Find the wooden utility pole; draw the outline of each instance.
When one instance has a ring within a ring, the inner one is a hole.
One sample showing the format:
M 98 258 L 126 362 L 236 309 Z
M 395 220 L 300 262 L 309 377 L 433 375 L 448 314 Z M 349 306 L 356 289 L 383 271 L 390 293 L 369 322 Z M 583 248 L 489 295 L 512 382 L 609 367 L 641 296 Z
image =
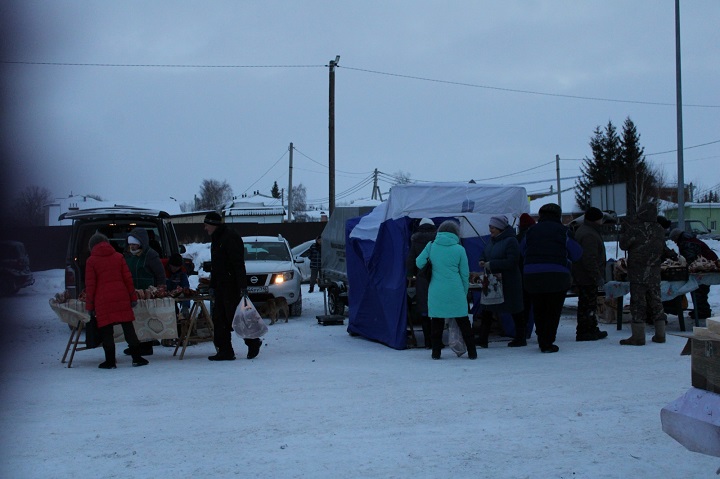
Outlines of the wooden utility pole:
M 559 155 L 556 154 L 556 167 L 557 185 L 558 207 L 559 205 L 562 211 L 562 200 L 561 196 L 562 194 L 560 180 L 560 160 Z
M 335 115 L 334 111 L 335 103 L 335 68 L 339 62 L 340 56 L 338 55 L 332 60 L 328 64 L 329 70 L 329 154 L 328 158 L 329 176 L 329 214 L 332 215 L 335 207 Z
M 293 145 L 292 141 L 289 145 L 289 175 L 288 198 L 288 222 L 291 222 L 292 202 L 292 181 L 293 159 Z

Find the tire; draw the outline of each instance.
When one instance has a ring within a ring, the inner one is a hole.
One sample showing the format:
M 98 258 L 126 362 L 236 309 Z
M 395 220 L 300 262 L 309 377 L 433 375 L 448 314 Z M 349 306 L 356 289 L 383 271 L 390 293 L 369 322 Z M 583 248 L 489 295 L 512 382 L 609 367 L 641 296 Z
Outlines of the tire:
M 290 305 L 290 315 L 294 317 L 297 317 L 302 315 L 302 293 L 300 293 L 297 301 L 294 303 Z
M 328 293 L 328 309 L 331 315 L 344 315 L 345 306 L 339 296 L 339 292 L 337 288 L 331 288 Z

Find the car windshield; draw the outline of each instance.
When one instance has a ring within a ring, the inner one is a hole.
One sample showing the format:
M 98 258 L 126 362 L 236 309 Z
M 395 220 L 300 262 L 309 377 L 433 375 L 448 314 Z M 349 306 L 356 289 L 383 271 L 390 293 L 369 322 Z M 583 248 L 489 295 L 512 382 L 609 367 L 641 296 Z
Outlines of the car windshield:
M 690 221 L 690 227 L 691 231 L 695 234 L 706 234 L 711 232 L 705 227 L 703 223 L 699 222 L 692 221 L 691 223 Z
M 285 244 L 277 242 L 254 242 L 245 244 L 245 261 L 290 261 L 290 254 L 288 249 Z

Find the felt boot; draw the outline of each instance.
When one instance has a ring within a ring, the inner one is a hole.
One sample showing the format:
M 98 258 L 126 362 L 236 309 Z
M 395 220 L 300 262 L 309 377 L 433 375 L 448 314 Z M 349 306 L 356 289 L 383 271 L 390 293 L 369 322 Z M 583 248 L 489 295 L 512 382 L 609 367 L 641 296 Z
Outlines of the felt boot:
M 653 342 L 658 343 L 666 343 L 666 337 L 665 333 L 666 327 L 666 319 L 662 319 L 655 321 L 655 335 L 651 338 Z
M 630 338 L 625 339 L 618 341 L 622 345 L 629 345 L 640 346 L 645 345 L 645 323 L 636 323 L 632 322 L 631 325 L 632 334 Z

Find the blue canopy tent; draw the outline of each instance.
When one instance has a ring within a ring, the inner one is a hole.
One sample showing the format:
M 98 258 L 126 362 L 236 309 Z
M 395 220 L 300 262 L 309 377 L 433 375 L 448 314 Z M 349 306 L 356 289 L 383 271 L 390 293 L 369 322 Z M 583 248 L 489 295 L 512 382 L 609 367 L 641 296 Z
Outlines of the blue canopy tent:
M 476 264 L 483 244 L 481 235 L 488 235 L 487 226 L 490 216 L 503 214 L 509 217 L 515 217 L 530 210 L 524 187 L 487 185 L 464 183 L 425 183 L 393 186 L 387 201 L 362 218 L 353 226 L 348 222 L 346 230 L 346 255 L 350 310 L 348 332 L 379 342 L 396 349 L 405 349 L 407 340 L 407 292 L 405 260 L 409 250 L 412 220 L 425 217 L 440 221 L 446 218 L 456 218 L 460 222 L 462 243 L 466 247 L 471 267 Z

